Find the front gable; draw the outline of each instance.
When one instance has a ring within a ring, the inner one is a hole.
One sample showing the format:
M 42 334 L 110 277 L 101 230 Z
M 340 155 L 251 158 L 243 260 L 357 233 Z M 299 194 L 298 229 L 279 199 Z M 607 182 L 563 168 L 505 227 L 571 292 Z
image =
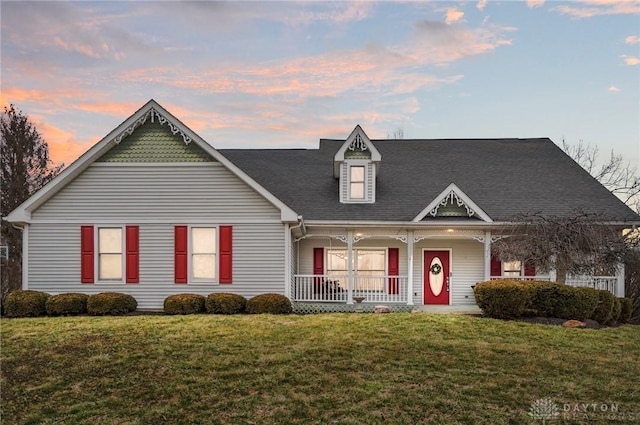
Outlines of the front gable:
M 29 223 L 33 212 L 82 174 L 94 163 L 123 162 L 135 163 L 146 162 L 218 162 L 273 205 L 280 210 L 281 220 L 287 222 L 298 222 L 298 214 L 292 210 L 249 176 L 153 100 L 151 100 L 100 141 L 93 146 L 44 187 L 29 198 L 7 216 L 6 221 L 20 223 Z M 173 152 L 179 156 L 171 161 L 165 156 Z M 160 135 L 159 141 L 151 140 L 150 136 Z M 152 153 L 156 147 L 160 147 L 157 152 Z
M 475 202 L 453 183 L 452 183 L 430 202 L 412 221 L 417 222 L 434 219 L 457 219 L 461 218 L 470 219 L 478 219 L 487 222 L 494 222 Z

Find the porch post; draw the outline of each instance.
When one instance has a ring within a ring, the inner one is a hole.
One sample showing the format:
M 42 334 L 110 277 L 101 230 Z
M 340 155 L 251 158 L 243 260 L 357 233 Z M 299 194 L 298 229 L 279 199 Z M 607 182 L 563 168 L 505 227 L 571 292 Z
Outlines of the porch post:
M 353 231 L 348 229 L 347 234 L 347 271 L 348 275 L 347 286 L 348 295 L 347 302 L 348 306 L 353 304 Z
M 615 292 L 616 292 L 615 296 L 618 297 L 624 297 L 625 295 L 625 264 L 621 263 L 617 269 L 617 271 L 616 278 L 617 276 L 616 285 Z
M 484 281 L 490 280 L 491 274 L 491 230 L 485 230 L 484 243 Z
M 412 230 L 408 230 L 407 233 L 407 280 L 408 278 L 407 287 L 407 305 L 414 305 L 413 296 L 413 264 L 414 260 L 413 255 L 414 233 Z

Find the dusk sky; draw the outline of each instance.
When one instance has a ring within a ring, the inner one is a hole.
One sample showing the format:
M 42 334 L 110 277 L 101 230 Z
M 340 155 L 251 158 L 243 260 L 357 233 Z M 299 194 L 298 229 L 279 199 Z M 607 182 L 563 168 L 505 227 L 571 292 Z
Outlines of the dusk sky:
M 562 139 L 574 144 L 581 140 L 599 146 L 605 157 L 612 148 L 633 165 L 640 163 L 640 2 L 608 0 L 562 2 L 537 0 L 524 1 L 424 2 L 177 2 L 155 1 L 123 2 L 13 2 L 1 1 L 1 77 L 2 105 L 13 103 L 31 117 L 50 146 L 53 161 L 71 163 L 152 97 L 216 148 L 249 148 L 316 147 L 320 138 L 346 138 L 358 123 L 371 138 L 383 138 L 402 127 L 405 138 L 510 138 L 549 137 L 560 145 Z

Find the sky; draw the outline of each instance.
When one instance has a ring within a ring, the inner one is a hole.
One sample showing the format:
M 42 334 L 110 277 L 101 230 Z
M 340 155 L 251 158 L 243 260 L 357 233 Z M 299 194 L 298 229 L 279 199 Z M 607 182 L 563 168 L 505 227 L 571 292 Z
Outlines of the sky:
M 0 7 L 1 33 L 1 105 L 12 103 L 29 116 L 49 146 L 53 162 L 69 164 L 152 98 L 216 148 L 316 148 L 320 138 L 345 139 L 358 123 L 371 139 L 386 138 L 401 129 L 405 138 L 515 138 L 548 137 L 558 144 L 583 142 L 598 146 L 603 157 L 612 150 L 634 166 L 640 163 L 640 2 L 632 0 L 521 1 L 285 2 L 171 2 L 167 1 L 45 2 L 1 0 Z

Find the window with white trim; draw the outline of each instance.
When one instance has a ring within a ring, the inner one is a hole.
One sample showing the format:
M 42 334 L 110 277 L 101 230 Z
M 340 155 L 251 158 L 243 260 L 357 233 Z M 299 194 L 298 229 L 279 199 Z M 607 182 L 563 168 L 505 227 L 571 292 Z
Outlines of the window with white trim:
M 349 198 L 353 200 L 365 200 L 365 173 L 366 169 L 364 165 L 350 165 L 349 168 Z
M 372 249 L 358 248 L 353 250 L 353 272 L 358 277 L 355 281 L 355 285 L 354 290 L 377 291 L 384 291 L 386 287 L 386 279 L 382 278 L 386 275 L 386 259 L 387 253 L 386 249 Z M 347 278 L 348 273 L 347 264 L 347 251 L 338 249 L 329 249 L 327 252 L 327 275 L 333 280 L 338 281 L 340 285 L 343 289 L 347 289 Z
M 508 277 L 518 277 L 524 274 L 523 265 L 521 261 L 509 261 L 502 263 L 503 270 L 502 271 L 503 276 Z
M 190 239 L 191 243 L 191 270 L 192 278 L 196 281 L 201 280 L 211 281 L 216 278 L 216 273 L 217 239 L 216 235 L 217 229 L 214 227 L 191 227 L 190 231 L 191 235 Z
M 123 238 L 123 229 L 120 227 L 101 227 L 97 229 L 98 244 L 97 242 L 98 252 L 98 279 L 104 281 L 123 281 L 123 253 L 124 249 Z

